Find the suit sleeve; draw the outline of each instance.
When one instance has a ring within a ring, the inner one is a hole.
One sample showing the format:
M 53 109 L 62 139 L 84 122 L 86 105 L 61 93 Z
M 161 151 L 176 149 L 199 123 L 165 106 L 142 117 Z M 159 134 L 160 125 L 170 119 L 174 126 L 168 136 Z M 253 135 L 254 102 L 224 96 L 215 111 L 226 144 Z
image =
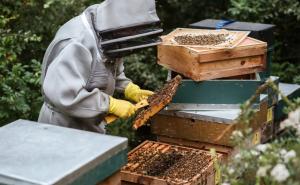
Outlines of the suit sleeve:
M 93 118 L 108 112 L 109 102 L 109 96 L 103 92 L 96 88 L 93 91 L 89 92 L 85 89 L 85 86 L 89 77 L 91 71 L 92 61 L 92 56 L 89 50 L 80 43 L 75 41 L 73 41 L 66 46 L 54 60 L 49 67 L 46 74 L 44 82 L 42 85 L 43 90 L 46 97 L 51 104 L 53 106 L 61 112 L 70 116 L 84 118 Z
M 131 81 L 130 79 L 125 76 L 124 70 L 124 66 L 123 61 L 122 59 L 118 59 L 116 62 L 118 63 L 117 70 L 116 76 L 117 74 L 116 81 L 116 90 L 119 92 L 124 93 L 125 89 L 127 86 Z

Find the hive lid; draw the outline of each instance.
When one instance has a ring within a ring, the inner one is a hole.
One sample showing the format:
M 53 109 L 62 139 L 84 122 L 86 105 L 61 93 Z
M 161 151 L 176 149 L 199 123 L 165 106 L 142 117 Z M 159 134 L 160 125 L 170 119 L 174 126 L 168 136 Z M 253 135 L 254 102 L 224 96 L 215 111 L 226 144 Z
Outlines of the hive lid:
M 246 22 L 242 22 L 236 21 L 238 22 L 233 22 L 222 27 L 226 29 L 236 30 L 240 30 L 257 31 L 262 31 L 270 29 L 274 29 L 275 25 L 269 24 L 256 23 Z M 207 19 L 194 23 L 190 24 L 191 27 L 198 28 L 211 28 L 216 29 L 216 25 L 222 20 L 212 19 Z
M 279 84 L 279 89 L 283 94 L 285 96 L 289 96 L 295 92 L 298 91 L 300 91 L 300 85 L 296 84 L 280 83 Z M 279 96 L 279 100 L 283 99 L 281 98 L 283 97 Z M 294 97 L 289 97 L 292 98 L 296 98 Z
M 240 44 L 248 35 L 251 32 L 245 31 L 231 31 L 223 29 L 221 30 L 196 29 L 184 28 L 177 28 L 166 36 L 163 37 L 163 43 L 166 44 L 178 46 L 190 47 L 197 48 L 207 48 L 205 49 L 211 48 L 215 48 L 219 49 L 226 48 L 233 48 Z M 213 36 L 213 35 L 218 36 L 222 35 L 223 40 L 218 40 L 221 41 L 215 44 L 205 44 L 206 42 L 205 43 L 204 41 L 202 45 L 183 43 L 181 43 L 180 40 L 175 40 L 179 37 L 186 36 L 206 36 L 207 39 L 203 38 L 199 39 L 203 41 L 206 40 L 210 40 L 211 41 L 215 39 L 210 38 L 210 39 L 207 37 L 208 35 Z
M 217 123 L 232 124 L 239 116 L 241 112 L 241 109 L 215 110 L 168 110 L 169 107 L 165 107 L 167 108 L 160 112 L 161 115 L 165 115 L 191 119 L 200 120 Z M 263 102 L 268 100 L 268 96 L 264 94 L 260 94 L 260 102 Z M 255 107 L 258 109 L 259 111 L 259 107 Z
M 230 24 L 225 24 L 222 28 L 230 30 L 248 31 L 252 32 L 248 35 L 251 37 L 267 42 L 270 47 L 274 44 L 274 35 L 275 25 L 269 24 L 256 23 L 248 22 L 232 21 L 230 22 L 226 22 Z M 190 24 L 189 26 L 193 28 L 208 29 L 215 29 L 217 28 L 219 23 L 225 23 L 224 20 L 210 19 L 206 19 L 201 21 Z
M 28 185 L 47 184 L 69 184 L 83 175 L 85 175 L 91 170 L 102 164 L 106 161 L 123 151 L 127 148 L 127 139 L 125 138 L 103 135 L 95 133 L 72 129 L 45 124 L 41 124 L 24 120 L 19 120 L 0 128 L 0 184 L 16 184 L 20 185 L 24 184 Z M 114 166 L 118 163 L 112 163 L 104 170 L 108 171 L 116 168 L 120 169 L 123 164 L 118 164 L 121 166 Z M 126 151 L 124 155 L 126 160 Z

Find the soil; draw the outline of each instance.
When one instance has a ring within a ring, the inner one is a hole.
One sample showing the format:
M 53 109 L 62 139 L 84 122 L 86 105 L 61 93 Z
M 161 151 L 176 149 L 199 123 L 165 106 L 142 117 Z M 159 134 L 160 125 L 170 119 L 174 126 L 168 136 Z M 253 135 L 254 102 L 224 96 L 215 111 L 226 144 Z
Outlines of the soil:
M 178 75 L 172 79 L 165 84 L 161 89 L 157 91 L 151 96 L 148 99 L 149 106 L 145 107 L 145 108 L 140 110 L 137 114 L 134 121 L 134 128 L 136 129 L 143 125 L 150 118 L 161 110 L 170 103 L 177 90 L 178 87 L 181 82 L 182 78 L 180 75 Z
M 183 35 L 177 36 L 174 38 L 177 43 L 181 45 L 217 45 L 225 42 L 227 39 L 226 38 L 230 35 L 228 34 L 212 34 L 198 35 L 186 34 L 188 35 Z
M 169 182 L 177 183 L 192 182 L 196 176 L 202 177 L 206 175 L 205 172 L 202 175 L 201 173 L 204 169 L 204 167 L 208 166 L 212 160 L 211 154 L 210 156 L 208 152 L 201 151 L 196 149 L 191 149 L 187 150 L 187 148 L 182 149 L 181 147 L 172 146 L 165 150 L 160 150 L 156 148 L 151 147 L 138 149 L 138 150 L 130 155 L 128 159 L 128 164 L 139 164 L 137 165 L 128 165 L 122 170 L 124 170 L 139 174 L 157 177 L 165 180 Z

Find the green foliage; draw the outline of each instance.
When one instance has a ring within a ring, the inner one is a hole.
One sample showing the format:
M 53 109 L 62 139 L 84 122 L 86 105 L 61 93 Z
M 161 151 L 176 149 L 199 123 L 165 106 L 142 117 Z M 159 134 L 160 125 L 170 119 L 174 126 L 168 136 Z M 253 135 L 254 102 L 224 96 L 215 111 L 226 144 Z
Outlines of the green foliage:
M 155 49 L 149 49 L 147 50 L 139 52 L 141 53 L 131 55 L 125 58 L 125 72 L 130 79 L 131 79 L 140 86 L 144 88 L 155 90 L 162 86 L 166 80 L 167 78 L 167 70 L 156 64 L 156 54 L 154 50 Z
M 283 82 L 287 82 L 296 83 L 300 84 L 300 66 L 296 63 L 297 64 L 286 62 L 282 62 L 284 63 L 276 63 L 272 65 L 272 70 L 274 75 L 279 76 L 281 81 Z
M 300 60 L 300 44 L 299 46 L 300 40 L 300 2 L 297 0 L 257 0 L 253 1 L 241 0 L 230 0 L 231 5 L 228 11 L 231 17 L 243 21 L 258 22 L 272 24 L 276 24 L 275 37 L 276 41 L 274 47 L 275 47 L 274 58 L 275 66 L 272 71 L 274 75 L 279 75 L 282 81 L 286 82 L 290 82 L 299 83 L 300 75 L 300 69 L 297 65 L 299 64 Z
M 222 165 L 221 169 L 222 173 L 222 185 L 266 185 L 270 184 L 277 185 L 291 184 L 295 185 L 299 185 L 299 176 L 300 170 L 299 166 L 300 162 L 300 113 L 299 100 L 291 101 L 279 91 L 275 84 L 269 81 L 262 85 L 252 97 L 241 107 L 242 111 L 237 122 L 244 126 L 239 130 L 235 130 L 232 135 L 235 150 L 239 152 L 231 157 L 229 161 L 226 165 Z M 254 116 L 251 112 L 253 111 L 251 107 L 253 100 L 261 94 L 267 87 L 270 87 L 281 96 L 283 101 L 285 102 L 290 113 L 288 119 L 281 123 L 281 129 L 286 129 L 284 133 L 279 136 L 273 141 L 267 144 L 260 144 L 256 146 L 252 145 L 245 141 L 251 141 L 253 136 L 253 131 L 249 126 L 249 120 L 253 119 Z
M 159 16 L 163 25 L 164 29 L 168 32 L 178 27 L 186 27 L 190 24 L 204 19 L 211 18 L 215 18 L 219 19 L 221 17 L 225 17 L 227 14 L 228 4 L 229 6 L 229 0 L 213 0 L 215 1 L 205 0 L 200 1 L 198 0 L 188 0 L 184 1 L 176 0 L 166 0 L 162 1 L 157 1 L 157 7 Z
M 7 26 L 13 21 L 17 19 L 18 15 L 7 14 L 6 16 L 0 14 L 0 95 L 0 125 L 7 122 L 20 118 L 32 119 L 36 114 L 40 106 L 40 92 L 32 92 L 32 89 L 37 89 L 39 81 L 40 72 L 40 64 L 35 60 L 28 61 L 28 64 L 22 60 L 21 56 L 26 48 L 32 43 L 40 41 L 41 38 L 29 31 L 14 31 Z
M 27 119 L 36 120 L 39 112 L 42 101 L 39 82 L 41 67 L 41 62 L 45 51 L 59 26 L 72 17 L 76 15 L 88 5 L 92 0 L 71 1 L 67 0 L 60 1 L 56 0 L 46 0 L 42 1 L 36 0 L 18 0 L 14 1 L 6 0 L 2 0 L 0 7 L 0 96 L 0 125 L 7 123 L 20 118 Z

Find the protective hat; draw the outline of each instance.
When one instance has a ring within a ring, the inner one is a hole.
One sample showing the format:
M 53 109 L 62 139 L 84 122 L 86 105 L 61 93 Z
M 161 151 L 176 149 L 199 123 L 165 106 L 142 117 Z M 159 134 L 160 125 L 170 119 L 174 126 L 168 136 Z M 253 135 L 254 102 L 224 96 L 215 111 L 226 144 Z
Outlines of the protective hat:
M 156 10 L 155 4 L 155 0 L 106 0 L 98 6 L 97 11 L 95 25 L 94 25 L 97 32 L 101 39 L 101 46 L 103 49 L 105 54 L 111 57 L 121 57 L 139 49 L 157 45 L 162 42 L 158 36 L 164 31 L 160 27 L 159 29 L 160 20 L 157 15 Z

